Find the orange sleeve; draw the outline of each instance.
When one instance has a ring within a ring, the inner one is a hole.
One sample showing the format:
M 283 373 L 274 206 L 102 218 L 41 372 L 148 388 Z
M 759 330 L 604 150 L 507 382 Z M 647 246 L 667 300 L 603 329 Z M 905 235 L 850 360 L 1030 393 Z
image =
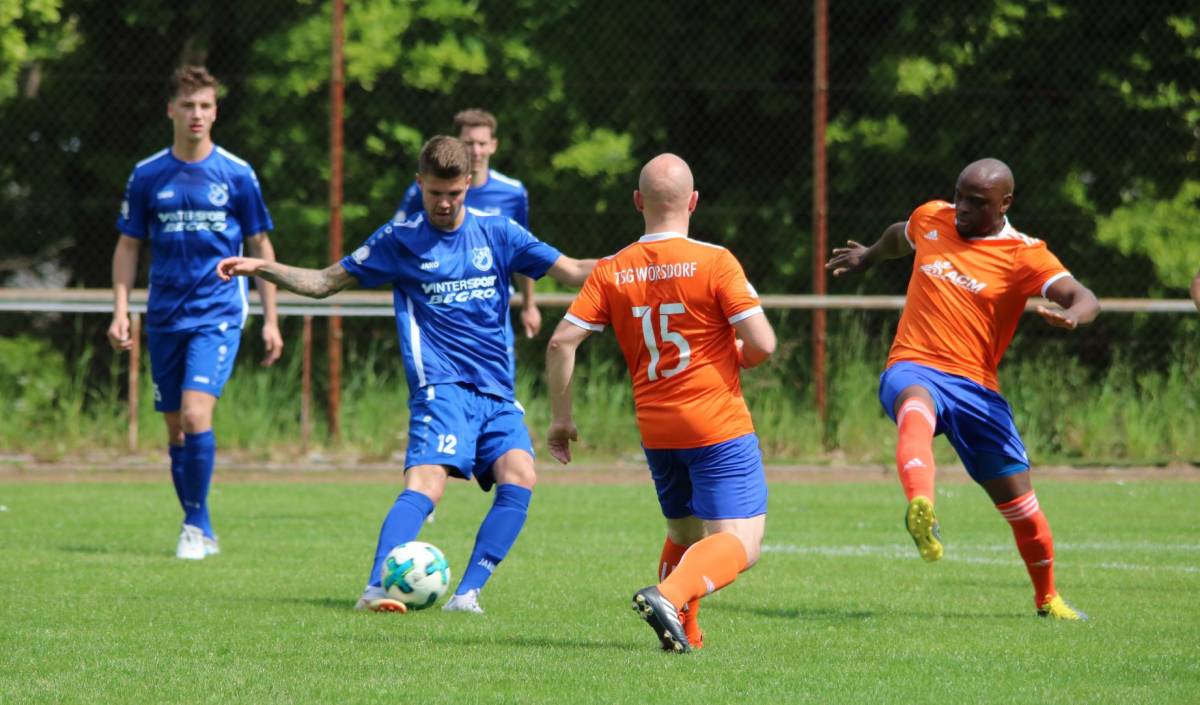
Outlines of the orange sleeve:
M 904 235 L 910 246 L 915 252 L 918 246 L 919 235 L 931 229 L 929 225 L 930 219 L 947 204 L 942 201 L 929 201 L 914 209 L 905 224 Z
M 598 332 L 603 330 L 611 321 L 611 313 L 609 309 L 607 298 L 604 293 L 602 282 L 607 281 L 609 276 L 609 268 L 598 265 L 591 273 L 586 280 L 578 295 L 569 308 L 565 318 L 574 324 L 586 329 Z
M 1063 276 L 1070 276 L 1069 272 L 1049 249 L 1043 241 L 1038 240 L 1033 244 L 1023 248 L 1018 252 L 1016 265 L 1020 289 L 1027 296 L 1044 295 L 1049 285 Z
M 747 279 L 740 264 L 731 252 L 725 249 L 717 260 L 713 280 L 715 297 L 725 318 L 732 324 L 763 310 L 757 292 Z

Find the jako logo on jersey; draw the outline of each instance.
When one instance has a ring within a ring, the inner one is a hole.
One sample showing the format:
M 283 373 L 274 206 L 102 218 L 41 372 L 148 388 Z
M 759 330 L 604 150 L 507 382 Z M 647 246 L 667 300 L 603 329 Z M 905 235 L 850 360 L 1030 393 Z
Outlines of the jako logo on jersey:
M 489 246 L 477 248 L 472 248 L 472 263 L 474 267 L 481 271 L 487 271 L 492 267 L 493 261 L 492 254 Z
M 925 239 L 930 240 L 939 240 L 939 234 L 937 230 L 932 230 L 934 231 L 927 232 L 924 236 Z
M 464 303 L 474 299 L 485 300 L 491 299 L 497 296 L 495 285 L 497 276 L 489 276 L 439 282 L 422 283 L 422 288 L 425 294 L 429 295 L 428 304 L 441 304 Z
M 986 284 L 964 274 L 957 272 L 949 261 L 939 260 L 931 264 L 920 266 L 921 271 L 935 278 L 946 280 L 975 294 L 979 293 L 985 288 Z
M 432 261 L 422 262 L 419 268 L 426 271 L 431 271 L 439 268 L 440 262 L 436 260 Z
M 370 255 L 370 249 L 368 245 L 363 245 L 354 251 L 351 256 L 354 262 L 361 265 Z
M 208 198 L 211 204 L 217 207 L 223 207 L 229 200 L 228 184 L 222 184 L 212 183 L 209 189 Z

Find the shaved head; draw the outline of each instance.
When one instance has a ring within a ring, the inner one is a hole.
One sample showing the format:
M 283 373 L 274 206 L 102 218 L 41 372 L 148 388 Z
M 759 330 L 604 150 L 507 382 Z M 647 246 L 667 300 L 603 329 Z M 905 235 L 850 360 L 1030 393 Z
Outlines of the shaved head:
M 986 158 L 971 163 L 965 167 L 958 177 L 959 183 L 968 183 L 983 188 L 998 188 L 1003 195 L 1012 195 L 1014 188 L 1014 179 L 1010 168 L 1002 161 L 991 158 Z
M 645 208 L 655 210 L 672 210 L 686 207 L 694 189 L 694 182 L 690 168 L 684 160 L 674 154 L 666 153 L 658 156 L 647 163 L 641 171 L 638 188 L 643 200 Z
M 973 162 L 965 167 L 958 177 L 955 190 L 956 228 L 960 235 L 968 238 L 985 237 L 999 233 L 1005 226 L 1006 214 L 1013 201 L 1014 178 L 1008 166 L 1000 160 L 988 158 Z

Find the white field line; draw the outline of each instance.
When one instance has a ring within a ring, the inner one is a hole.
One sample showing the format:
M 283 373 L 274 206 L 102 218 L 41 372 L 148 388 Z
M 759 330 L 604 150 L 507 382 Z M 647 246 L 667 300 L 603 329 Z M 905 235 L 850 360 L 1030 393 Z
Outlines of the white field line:
M 761 549 L 765 553 L 808 555 L 827 557 L 866 557 L 899 560 L 912 560 L 917 557 L 913 548 L 907 546 L 887 545 L 801 546 L 791 544 L 764 544 Z M 1017 565 L 1021 561 L 1013 545 L 948 545 L 943 561 L 959 563 L 989 565 Z M 1200 566 L 1160 564 L 1154 565 L 1144 565 L 1121 562 L 1109 562 L 1093 563 L 1071 559 L 1068 564 L 1078 567 L 1128 571 L 1165 571 L 1187 573 L 1200 573 Z M 1075 550 L 1147 550 L 1143 544 L 1065 544 L 1056 547 L 1056 552 Z M 1148 550 L 1198 550 L 1194 544 L 1148 544 L 1156 548 Z M 1002 558 L 979 555 L 975 552 L 988 553 L 1009 553 L 1012 557 Z

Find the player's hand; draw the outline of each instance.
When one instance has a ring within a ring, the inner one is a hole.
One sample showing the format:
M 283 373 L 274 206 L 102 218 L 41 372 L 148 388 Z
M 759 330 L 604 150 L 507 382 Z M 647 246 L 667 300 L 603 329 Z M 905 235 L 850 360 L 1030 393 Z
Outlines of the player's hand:
M 531 339 L 537 336 L 541 329 L 542 323 L 542 316 L 537 306 L 522 307 L 519 315 L 527 338 Z
M 552 456 L 563 464 L 568 464 L 571 459 L 570 442 L 578 440 L 578 431 L 572 420 L 564 421 L 552 421 L 547 434 L 547 445 Z
M 128 316 L 114 317 L 107 331 L 107 337 L 113 349 L 120 351 L 127 351 L 132 349 L 134 341 L 130 335 L 130 322 Z
M 264 367 L 270 366 L 280 359 L 284 346 L 281 334 L 277 324 L 268 322 L 264 322 L 262 330 L 262 336 L 265 348 L 266 354 L 260 365 Z
M 1075 330 L 1078 326 L 1078 321 L 1069 311 L 1058 307 L 1050 307 L 1039 305 L 1036 311 L 1049 325 L 1069 330 Z
M 832 249 L 833 255 L 825 265 L 825 269 L 832 272 L 833 276 L 837 277 L 843 274 L 860 272 L 866 270 L 868 247 L 852 240 L 847 240 L 847 247 Z
M 229 281 L 236 276 L 252 276 L 256 275 L 259 267 L 266 263 L 265 260 L 245 257 L 229 257 L 220 261 L 217 266 L 217 274 L 224 281 Z

